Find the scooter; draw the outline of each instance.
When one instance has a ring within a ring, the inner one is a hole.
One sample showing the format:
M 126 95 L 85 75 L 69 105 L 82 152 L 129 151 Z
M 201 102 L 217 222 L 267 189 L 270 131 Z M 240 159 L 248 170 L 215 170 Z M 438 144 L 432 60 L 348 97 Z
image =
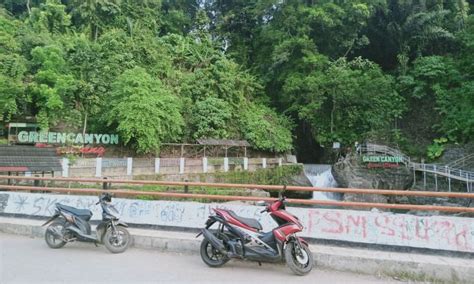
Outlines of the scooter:
M 67 243 L 75 241 L 92 242 L 97 246 L 98 243 L 103 243 L 110 252 L 115 253 L 122 253 L 127 249 L 130 243 L 130 235 L 127 229 L 128 225 L 120 220 L 119 222 L 118 212 L 114 206 L 110 204 L 112 199 L 109 193 L 99 195 L 99 201 L 96 205 L 100 204 L 102 208 L 102 221 L 97 225 L 95 234 L 91 230 L 91 226 L 89 222 L 93 214 L 89 209 L 79 209 L 61 204 L 56 202 L 56 209 L 53 215 L 43 226 L 50 224 L 46 230 L 45 235 L 45 240 L 48 246 L 55 249 L 61 248 Z
M 308 247 L 308 243 L 304 240 L 295 234 L 303 230 L 303 226 L 296 216 L 294 216 L 285 210 L 286 198 L 281 196 L 279 199 L 269 204 L 262 201 L 256 204 L 267 206 L 260 213 L 269 212 L 271 217 L 275 220 L 278 226 L 269 232 L 262 232 L 262 225 L 255 219 L 241 217 L 235 214 L 232 210 L 220 209 L 213 209 L 216 215 L 211 215 L 206 222 L 205 228 L 195 237 L 204 236 L 200 249 L 201 258 L 209 267 L 219 267 L 223 265 L 233 258 L 262 262 L 277 262 L 286 261 L 287 266 L 297 275 L 303 275 L 307 274 L 312 270 L 314 262 L 312 254 Z M 217 230 L 209 230 L 215 224 L 217 224 Z

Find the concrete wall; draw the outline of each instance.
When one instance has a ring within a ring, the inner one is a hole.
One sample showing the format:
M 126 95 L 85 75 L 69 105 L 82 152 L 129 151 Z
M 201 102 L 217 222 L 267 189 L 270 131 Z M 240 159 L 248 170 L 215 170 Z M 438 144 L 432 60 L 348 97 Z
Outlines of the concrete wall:
M 204 158 L 200 159 L 186 158 L 83 158 L 79 158 L 75 160 L 69 160 L 64 157 L 62 162 L 63 168 L 62 177 L 124 177 L 136 175 L 171 174 L 213 173 L 218 172 L 224 172 L 238 170 L 246 170 L 253 171 L 260 168 L 269 168 L 281 166 L 285 158 L 250 158 L 246 159 L 242 158 L 228 157 L 230 158 Z
M 300 218 L 305 227 L 304 231 L 299 235 L 313 238 L 386 245 L 402 246 L 466 252 L 474 252 L 474 220 L 470 218 L 434 216 L 418 216 L 366 211 L 302 208 L 290 207 L 289 211 Z M 259 219 L 265 230 L 269 230 L 276 225 L 268 214 L 260 214 L 261 207 L 249 205 L 213 203 L 209 204 L 193 202 L 161 201 L 151 201 L 115 198 L 112 202 L 120 212 L 123 220 L 130 223 L 193 228 L 201 228 L 215 207 L 232 209 L 240 216 Z M 100 219 L 101 215 L 100 206 L 94 204 L 99 200 L 96 196 L 83 196 L 48 194 L 9 192 L 0 192 L 0 214 L 5 213 L 38 216 L 50 216 L 54 211 L 57 202 L 80 208 L 88 208 L 94 212 L 93 219 Z

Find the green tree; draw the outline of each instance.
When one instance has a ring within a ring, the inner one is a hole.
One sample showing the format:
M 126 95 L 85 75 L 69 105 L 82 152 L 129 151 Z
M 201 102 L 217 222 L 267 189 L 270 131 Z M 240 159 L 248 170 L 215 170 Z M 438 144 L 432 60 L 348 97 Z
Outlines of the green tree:
M 66 6 L 61 4 L 60 0 L 46 0 L 45 4 L 41 4 L 39 8 L 32 8 L 28 21 L 36 32 L 42 32 L 47 31 L 53 34 L 58 34 L 65 33 L 70 25 L 71 21 L 71 16 L 66 13 L 65 10 Z
M 124 143 L 132 145 L 138 152 L 147 153 L 158 151 L 162 143 L 179 139 L 184 123 L 183 119 L 180 113 L 181 109 L 181 104 L 179 100 L 169 92 L 159 79 L 151 77 L 144 68 L 136 67 L 126 71 L 115 80 L 110 91 L 109 106 L 106 112 L 106 117 L 108 126 L 115 127 L 117 131 L 123 139 Z
M 24 75 L 27 70 L 27 61 L 21 54 L 20 44 L 16 37 L 18 30 L 21 26 L 20 22 L 13 19 L 4 11 L 0 9 L 0 116 L 1 120 L 9 121 L 13 115 L 17 114 L 26 102 L 27 100 L 24 94 L 24 89 L 25 87 L 23 83 Z
M 72 76 L 64 58 L 64 51 L 62 46 L 54 45 L 34 48 L 31 53 L 32 59 L 32 63 L 36 71 L 33 76 L 33 82 L 29 85 L 28 90 L 31 94 L 33 99 L 33 104 L 37 111 L 36 117 L 39 124 L 42 129 L 47 129 L 51 126 L 53 126 L 60 122 L 69 122 L 78 125 L 78 120 L 73 114 L 73 109 L 71 103 L 74 91 L 76 90 L 76 86 L 74 76 Z
M 90 39 L 93 41 L 97 40 L 101 31 L 105 29 L 107 25 L 111 23 L 115 18 L 121 12 L 119 4 L 120 0 L 75 0 L 71 1 L 72 9 L 76 18 L 77 25 L 84 27 L 88 27 Z
M 293 139 L 291 131 L 293 124 L 286 116 L 279 115 L 274 111 L 269 108 L 262 105 L 250 104 L 240 112 L 240 119 L 242 136 L 256 148 L 262 150 L 277 152 L 285 152 L 291 150 L 293 147 L 292 143 Z
M 333 142 L 341 142 L 348 144 L 364 139 L 370 132 L 390 128 L 392 122 L 401 115 L 403 108 L 403 100 L 394 90 L 394 81 L 390 76 L 384 75 L 380 67 L 369 61 L 357 57 L 355 60 L 349 61 L 342 59 L 321 66 L 307 75 L 295 74 L 286 81 L 284 88 L 286 95 L 294 98 L 292 109 L 298 113 L 299 118 L 309 123 L 312 127 L 315 138 L 321 145 L 329 145 Z
M 195 139 L 204 138 L 228 138 L 229 134 L 228 128 L 229 122 L 232 116 L 231 109 L 225 101 L 221 99 L 213 97 L 209 97 L 196 102 L 191 112 L 191 124 L 193 128 L 193 136 Z

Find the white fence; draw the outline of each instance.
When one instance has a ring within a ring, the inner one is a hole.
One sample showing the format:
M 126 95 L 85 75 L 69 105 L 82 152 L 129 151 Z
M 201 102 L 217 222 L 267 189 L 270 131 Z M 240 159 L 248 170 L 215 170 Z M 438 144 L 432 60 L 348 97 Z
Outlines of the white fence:
M 282 157 L 274 158 L 239 158 L 235 157 L 217 158 L 204 158 L 200 159 L 186 158 L 127 158 L 94 158 L 71 160 L 63 157 L 62 164 L 62 177 L 119 177 L 137 175 L 172 174 L 207 173 L 244 170 L 253 171 L 260 168 L 272 168 L 283 165 L 288 160 Z

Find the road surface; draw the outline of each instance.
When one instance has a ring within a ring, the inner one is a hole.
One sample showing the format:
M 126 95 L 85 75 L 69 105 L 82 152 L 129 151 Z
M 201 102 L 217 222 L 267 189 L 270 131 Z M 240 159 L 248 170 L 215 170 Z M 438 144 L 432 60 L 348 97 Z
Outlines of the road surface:
M 84 243 L 76 243 L 68 244 L 62 249 L 55 250 L 48 248 L 43 239 L 33 239 L 21 236 L 0 234 L 0 284 L 21 283 L 246 283 L 299 283 L 327 283 L 334 284 L 341 283 L 345 284 L 356 283 L 401 283 L 392 279 L 382 279 L 370 276 L 324 270 L 316 268 L 309 275 L 302 277 L 292 275 L 284 265 L 264 264 L 260 267 L 254 262 L 231 261 L 223 267 L 215 269 L 207 267 L 201 260 L 199 255 L 168 253 L 152 250 L 144 250 L 131 248 L 124 253 L 115 255 L 110 253 L 102 246 L 96 247 L 92 244 Z

